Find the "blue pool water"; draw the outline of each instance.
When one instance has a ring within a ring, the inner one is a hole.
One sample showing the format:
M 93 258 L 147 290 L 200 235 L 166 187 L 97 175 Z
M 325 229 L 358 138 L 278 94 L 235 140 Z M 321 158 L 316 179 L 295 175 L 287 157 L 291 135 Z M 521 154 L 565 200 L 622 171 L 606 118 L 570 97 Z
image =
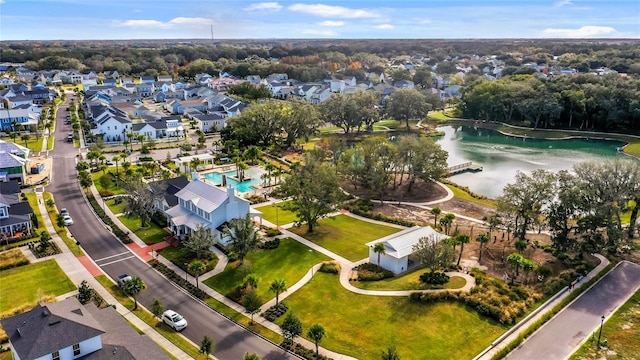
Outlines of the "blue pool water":
M 231 177 L 236 175 L 236 171 L 230 171 L 223 173 L 212 172 L 204 175 L 205 179 L 215 184 L 220 185 L 222 184 L 222 176 L 223 174 L 227 176 L 227 185 L 229 185 L 236 189 L 239 192 L 248 192 L 256 189 L 252 186 L 258 184 L 262 181 L 253 173 L 245 170 L 245 177 L 251 178 L 250 180 L 246 180 L 241 183 L 231 178 Z

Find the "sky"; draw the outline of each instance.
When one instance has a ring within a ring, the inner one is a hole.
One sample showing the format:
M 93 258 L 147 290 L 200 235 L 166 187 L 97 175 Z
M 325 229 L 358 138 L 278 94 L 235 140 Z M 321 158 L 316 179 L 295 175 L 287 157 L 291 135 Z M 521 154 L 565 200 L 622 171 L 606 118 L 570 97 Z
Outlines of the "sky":
M 0 0 L 0 40 L 38 40 L 209 39 L 221 39 L 335 38 L 344 39 L 370 38 L 389 39 L 436 38 L 455 39 L 484 38 L 640 38 L 640 0 L 499 0 L 495 1 L 423 0 L 311 0 L 258 2 L 239 0 Z

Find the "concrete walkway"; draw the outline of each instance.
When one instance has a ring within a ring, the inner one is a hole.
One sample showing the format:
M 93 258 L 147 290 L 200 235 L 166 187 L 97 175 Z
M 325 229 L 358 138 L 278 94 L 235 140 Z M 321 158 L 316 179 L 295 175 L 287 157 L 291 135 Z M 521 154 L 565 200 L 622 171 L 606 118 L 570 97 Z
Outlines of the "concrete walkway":
M 461 288 L 457 289 L 441 289 L 419 290 L 366 290 L 353 286 L 349 280 L 351 273 L 351 269 L 345 269 L 343 268 L 340 274 L 340 284 L 346 289 L 357 294 L 377 296 L 402 296 L 407 297 L 414 293 L 425 293 L 449 291 L 456 292 L 468 292 L 476 285 L 475 278 L 468 274 L 457 272 L 447 272 L 446 274 L 451 277 L 456 276 L 463 277 L 466 281 L 465 285 Z
M 127 308 L 119 304 L 117 300 L 100 284 L 78 258 L 74 256 L 61 238 L 57 234 L 45 207 L 42 192 L 36 192 L 40 211 L 47 230 L 52 236 L 52 240 L 63 253 L 37 260 L 33 256 L 30 250 L 25 247 L 22 248 L 24 254 L 30 254 L 30 260 L 39 261 L 54 258 L 58 264 L 74 284 L 78 286 L 84 280 L 109 304 L 115 304 L 117 310 L 124 318 L 146 334 L 153 341 L 177 358 L 182 360 L 191 359 L 191 357 L 160 334 L 154 329 L 141 320 Z M 62 295 L 61 299 L 75 295 L 77 291 L 71 293 Z M 91 261 L 88 257 L 84 257 L 85 259 Z M 197 349 L 198 345 L 192 343 Z M 99 269 L 95 264 L 95 268 Z
M 558 304 L 572 293 L 575 292 L 580 285 L 590 280 L 605 269 L 610 263 L 608 259 L 599 254 L 592 254 L 601 261 L 594 269 L 585 276 L 575 281 L 571 287 L 565 287 L 541 306 L 497 339 L 491 343 L 492 344 L 473 359 L 476 360 L 489 360 L 500 351 L 513 341 L 530 326 L 554 308 Z

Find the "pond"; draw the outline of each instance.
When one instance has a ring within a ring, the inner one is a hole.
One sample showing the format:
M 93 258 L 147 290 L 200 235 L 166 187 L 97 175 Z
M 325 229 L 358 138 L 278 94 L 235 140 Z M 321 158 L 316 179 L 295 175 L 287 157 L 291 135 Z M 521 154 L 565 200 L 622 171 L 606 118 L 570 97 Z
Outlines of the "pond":
M 449 178 L 454 182 L 470 188 L 473 192 L 493 198 L 500 196 L 505 185 L 512 183 L 518 170 L 527 173 L 539 168 L 553 172 L 561 170 L 571 170 L 575 164 L 588 161 L 607 161 L 618 159 L 633 161 L 632 158 L 617 151 L 625 143 L 617 141 L 586 139 L 548 140 L 505 136 L 494 130 L 481 129 L 470 126 L 444 126 L 436 129 L 446 134 L 435 141 L 449 154 L 448 165 L 453 166 L 470 161 L 483 167 L 483 171 L 474 173 L 462 173 Z

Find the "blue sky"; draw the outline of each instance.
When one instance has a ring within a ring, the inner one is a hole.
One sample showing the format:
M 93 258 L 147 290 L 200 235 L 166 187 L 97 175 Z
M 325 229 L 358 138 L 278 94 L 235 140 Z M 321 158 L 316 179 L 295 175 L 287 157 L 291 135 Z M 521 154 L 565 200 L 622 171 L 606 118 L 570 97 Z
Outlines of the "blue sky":
M 211 24 L 216 39 L 275 38 L 640 38 L 640 0 L 598 0 L 471 1 L 407 0 L 385 1 L 379 0 L 279 1 L 257 2 L 241 0 L 221 1 L 217 0 L 0 0 L 0 40 L 150 39 L 211 38 Z

